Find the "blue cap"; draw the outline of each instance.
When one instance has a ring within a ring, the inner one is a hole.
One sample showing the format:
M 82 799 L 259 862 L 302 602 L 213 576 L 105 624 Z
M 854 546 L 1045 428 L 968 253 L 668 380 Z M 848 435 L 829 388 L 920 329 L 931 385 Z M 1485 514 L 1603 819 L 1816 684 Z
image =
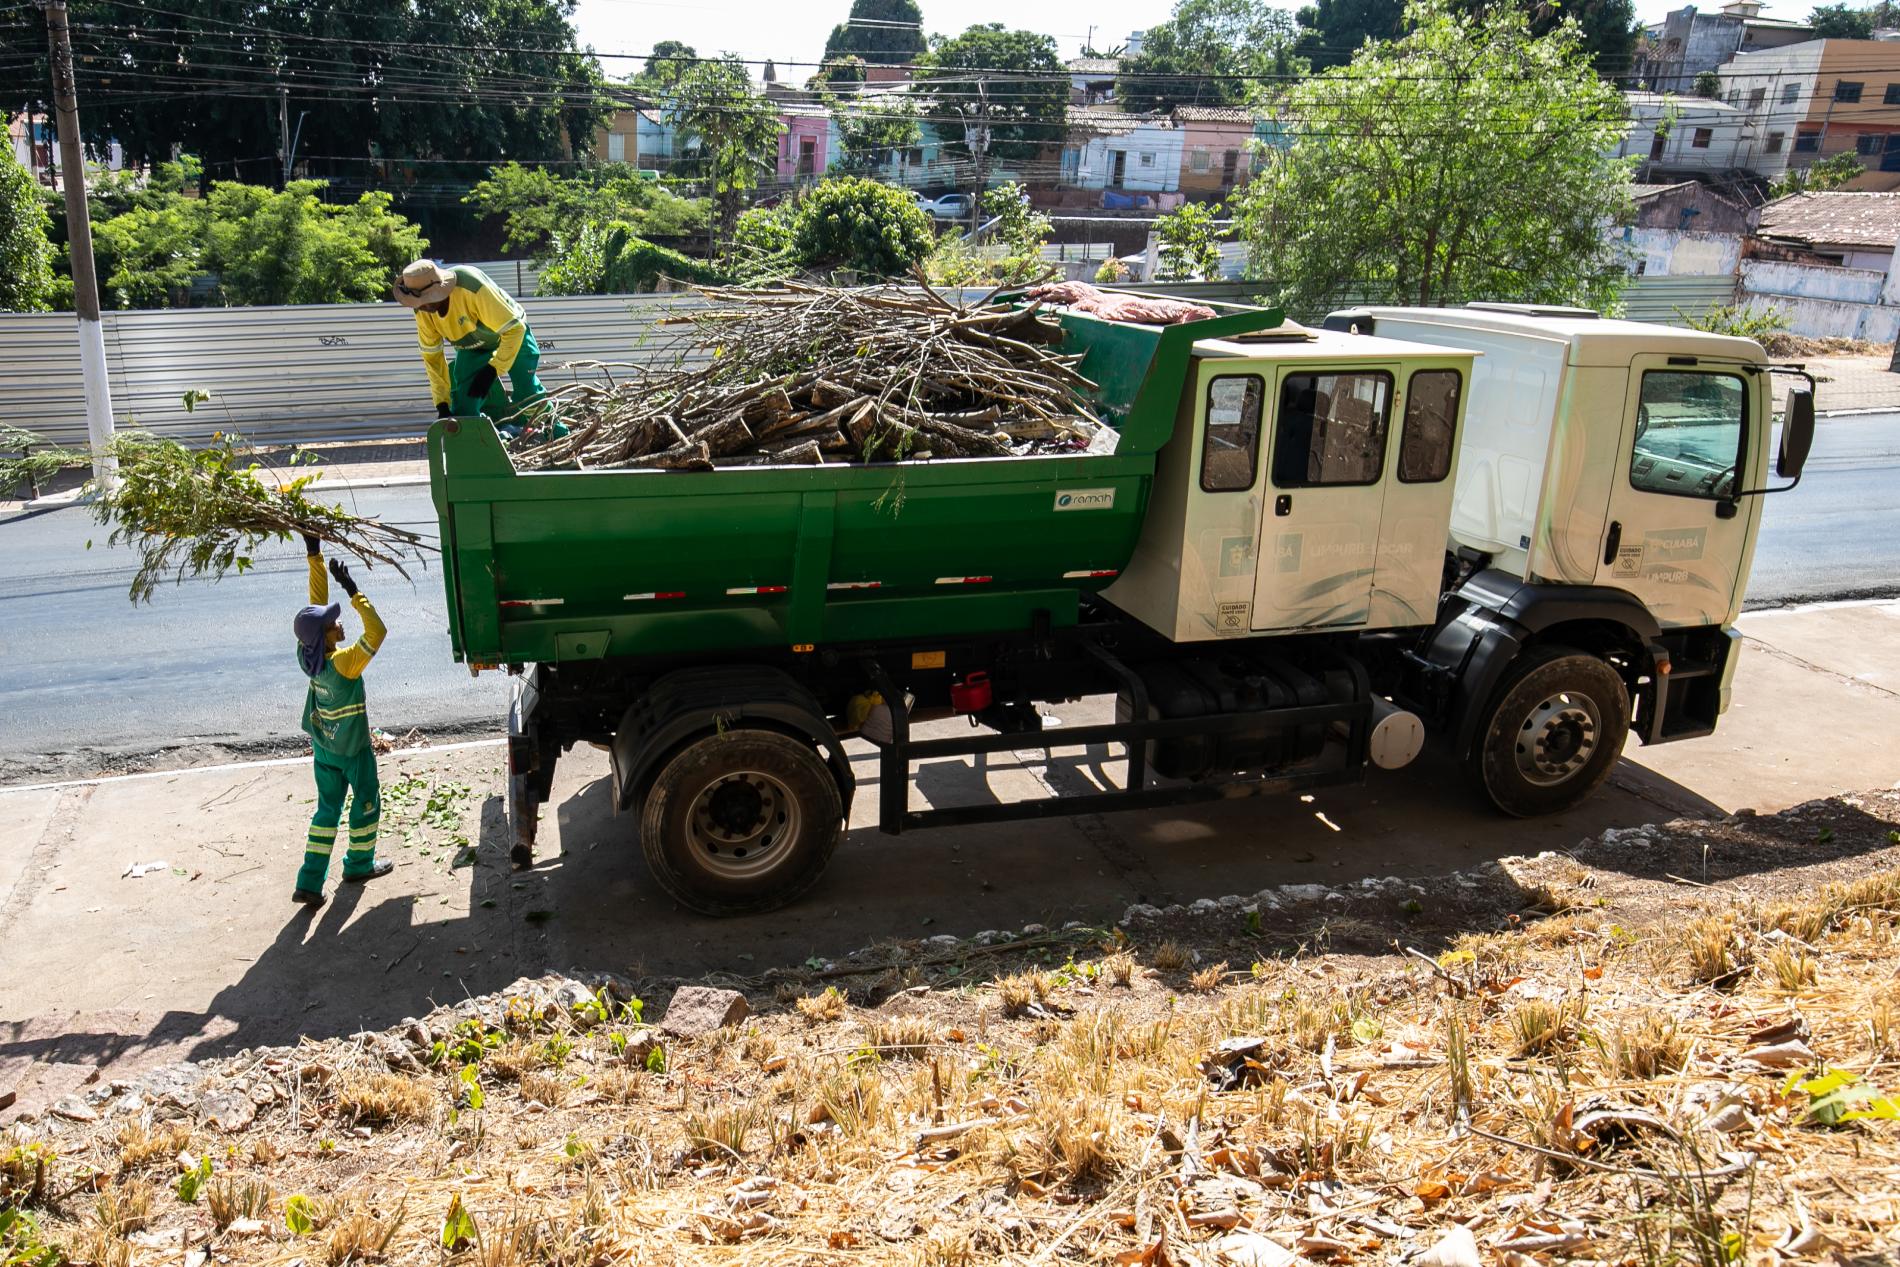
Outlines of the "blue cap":
M 314 678 L 322 669 L 324 661 L 324 637 L 327 630 L 340 620 L 341 604 L 332 603 L 326 606 L 305 606 L 295 616 L 293 626 L 299 645 L 299 662 L 307 676 Z

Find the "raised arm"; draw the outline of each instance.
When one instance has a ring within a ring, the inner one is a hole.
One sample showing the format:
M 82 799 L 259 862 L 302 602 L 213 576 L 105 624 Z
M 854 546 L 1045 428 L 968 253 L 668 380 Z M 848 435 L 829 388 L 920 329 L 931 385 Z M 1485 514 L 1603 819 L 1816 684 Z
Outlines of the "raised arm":
M 384 641 L 387 630 L 368 598 L 359 592 L 346 566 L 339 561 L 333 561 L 329 568 L 349 596 L 351 604 L 363 623 L 363 632 L 355 642 L 331 655 L 331 664 L 342 677 L 355 679 L 361 676 Z
M 328 579 L 321 554 L 321 543 L 318 538 L 305 534 L 303 539 L 306 546 L 309 578 L 309 605 L 322 606 L 328 603 Z

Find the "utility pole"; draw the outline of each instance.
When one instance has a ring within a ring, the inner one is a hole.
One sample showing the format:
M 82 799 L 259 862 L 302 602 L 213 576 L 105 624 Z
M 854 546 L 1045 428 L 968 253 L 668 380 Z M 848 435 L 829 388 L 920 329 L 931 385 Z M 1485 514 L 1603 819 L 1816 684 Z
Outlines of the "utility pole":
M 43 0 L 48 24 L 62 182 L 67 221 L 85 403 L 95 481 L 105 486 L 116 476 L 116 461 L 109 453 L 114 427 L 86 190 L 67 0 Z
M 291 166 L 289 125 L 287 107 L 288 88 L 280 84 L 278 88 L 278 108 L 280 132 L 280 147 L 279 154 L 282 167 L 282 177 L 280 188 L 287 187 L 290 180 Z

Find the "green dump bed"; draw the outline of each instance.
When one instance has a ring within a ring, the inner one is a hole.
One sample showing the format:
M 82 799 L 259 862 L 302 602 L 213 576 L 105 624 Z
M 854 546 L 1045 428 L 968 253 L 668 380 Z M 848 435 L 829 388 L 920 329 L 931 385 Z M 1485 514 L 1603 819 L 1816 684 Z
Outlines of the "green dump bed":
M 830 644 L 1021 630 L 1042 610 L 1058 625 L 1075 623 L 1080 595 L 1107 586 L 1134 551 L 1159 451 L 1173 429 L 1194 341 L 1277 327 L 1279 311 L 1235 307 L 1210 320 L 1160 327 L 1112 323 L 1065 313 L 1066 349 L 1085 353 L 1081 371 L 1103 387 L 1097 409 L 1120 433 L 1113 455 L 1009 457 L 850 465 L 751 467 L 713 471 L 516 471 L 491 425 L 479 420 L 438 421 L 428 434 L 432 490 L 439 518 L 451 638 L 457 660 L 479 664 L 528 663 Z

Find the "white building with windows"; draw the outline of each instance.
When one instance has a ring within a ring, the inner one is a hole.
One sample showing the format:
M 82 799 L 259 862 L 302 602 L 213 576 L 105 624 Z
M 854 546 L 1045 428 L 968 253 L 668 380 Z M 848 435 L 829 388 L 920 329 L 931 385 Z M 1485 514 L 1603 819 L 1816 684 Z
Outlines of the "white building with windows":
M 1660 184 L 1661 179 L 1713 174 L 1747 166 L 1746 160 L 1754 147 L 1746 114 L 1725 101 L 1677 94 L 1631 91 L 1624 94 L 1631 125 L 1615 156 L 1638 158 L 1636 180 Z
M 1154 193 L 1178 191 L 1183 157 L 1184 132 L 1165 116 L 1130 115 L 1112 107 L 1072 107 L 1069 112 L 1069 139 L 1061 154 L 1061 183 L 1081 188 Z

